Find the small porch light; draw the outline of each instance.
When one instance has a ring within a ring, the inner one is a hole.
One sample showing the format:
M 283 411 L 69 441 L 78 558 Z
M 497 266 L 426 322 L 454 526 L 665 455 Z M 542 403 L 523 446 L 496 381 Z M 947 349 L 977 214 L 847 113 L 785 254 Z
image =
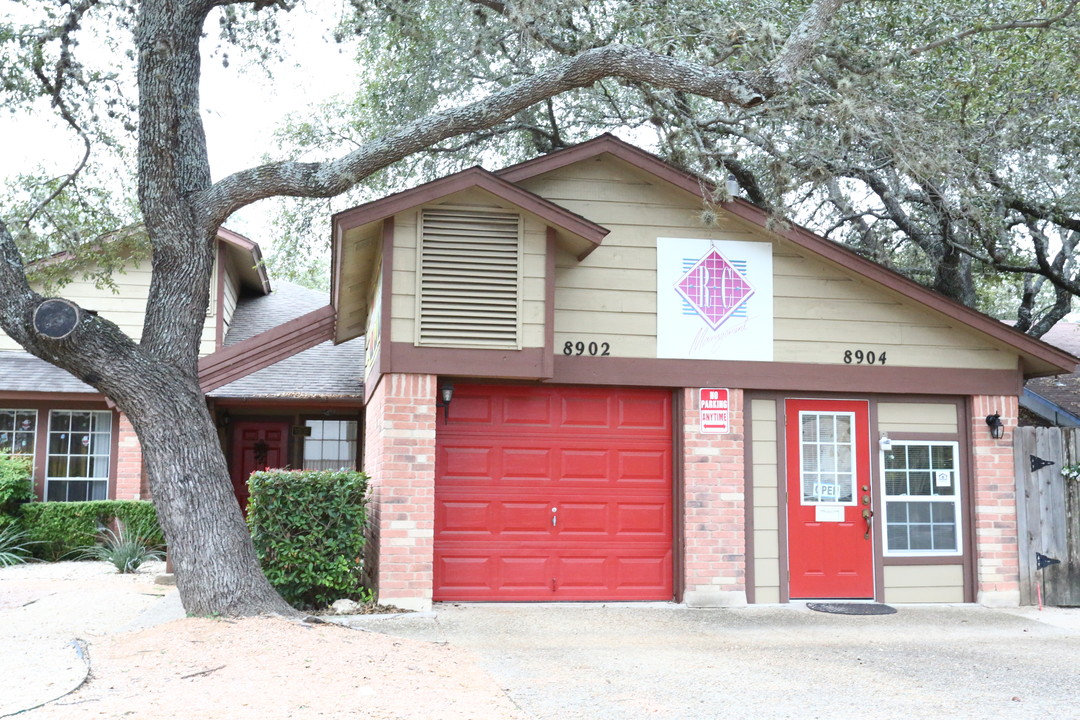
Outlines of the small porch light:
M 1004 432 L 1004 426 L 999 413 L 994 413 L 986 417 L 986 423 L 990 429 L 990 434 L 993 439 L 1002 439 Z
M 442 407 L 444 410 L 444 422 L 448 422 L 449 418 L 449 407 L 452 400 L 454 389 L 452 384 L 447 383 L 439 387 L 440 400 L 436 402 L 436 407 Z

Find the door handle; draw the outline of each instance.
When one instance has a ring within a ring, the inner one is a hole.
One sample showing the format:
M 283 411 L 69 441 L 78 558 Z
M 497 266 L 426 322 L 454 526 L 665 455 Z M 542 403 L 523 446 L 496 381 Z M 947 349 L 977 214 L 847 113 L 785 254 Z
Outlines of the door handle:
M 863 539 L 869 540 L 871 536 L 871 529 L 872 519 L 874 512 L 867 508 L 862 508 L 862 516 L 866 523 L 866 532 Z
M 557 527 L 557 508 L 553 507 L 551 511 L 552 512 L 551 521 L 552 527 Z

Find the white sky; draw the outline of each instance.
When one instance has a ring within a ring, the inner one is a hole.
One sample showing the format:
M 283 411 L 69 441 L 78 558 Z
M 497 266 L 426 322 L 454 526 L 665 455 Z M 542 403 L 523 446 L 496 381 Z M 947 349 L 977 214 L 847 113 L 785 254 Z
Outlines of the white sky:
M 230 68 L 223 68 L 220 56 L 210 55 L 211 45 L 205 44 L 202 69 L 201 100 L 212 176 L 215 181 L 231 173 L 260 163 L 262 156 L 270 150 L 274 131 L 290 113 L 312 108 L 336 94 L 350 93 L 358 75 L 351 47 L 335 43 L 329 38 L 341 8 L 339 4 L 318 0 L 281 15 L 285 61 L 273 67 L 273 81 L 259 69 L 245 69 L 243 61 L 231 52 Z M 72 170 L 81 155 L 81 145 L 53 121 L 44 104 L 38 117 L 0 113 L 0 182 L 19 172 L 30 172 L 40 165 L 57 174 Z M 246 207 L 229 220 L 227 226 L 258 241 L 266 251 L 272 243 L 268 203 Z M 10 17 L 25 10 L 5 1 L 0 17 Z M 93 40 L 85 37 L 80 50 L 89 50 Z M 207 22 L 217 24 L 216 15 Z

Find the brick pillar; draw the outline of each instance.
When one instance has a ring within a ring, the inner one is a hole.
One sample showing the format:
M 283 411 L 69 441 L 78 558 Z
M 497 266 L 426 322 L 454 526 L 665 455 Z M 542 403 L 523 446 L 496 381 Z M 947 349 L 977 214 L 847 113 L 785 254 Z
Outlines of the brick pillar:
M 1013 431 L 1018 425 L 1018 398 L 1014 396 L 974 396 L 972 400 L 971 433 L 973 456 L 972 480 L 976 539 L 977 600 L 980 604 L 992 606 L 1015 606 L 1019 604 L 1019 560 L 1015 473 L 1013 455 Z M 999 413 L 1006 429 L 1001 440 L 992 440 L 985 418 L 994 413 Z
M 383 376 L 367 404 L 365 412 L 365 471 L 370 477 L 370 520 L 371 535 L 366 556 L 368 579 L 377 587 L 379 602 L 413 610 L 430 610 L 433 584 L 434 487 L 436 375 L 390 374 Z
M 745 569 L 746 565 L 745 470 L 743 393 L 735 388 L 729 392 L 730 434 L 705 434 L 700 432 L 697 388 L 686 388 L 684 392 L 683 432 L 684 532 L 685 581 L 684 602 L 691 607 L 741 606 L 746 604 Z
M 141 449 L 138 439 L 130 422 L 124 414 L 120 414 L 116 429 L 117 435 L 117 448 L 115 484 L 115 499 L 122 500 L 143 499 L 145 482 Z

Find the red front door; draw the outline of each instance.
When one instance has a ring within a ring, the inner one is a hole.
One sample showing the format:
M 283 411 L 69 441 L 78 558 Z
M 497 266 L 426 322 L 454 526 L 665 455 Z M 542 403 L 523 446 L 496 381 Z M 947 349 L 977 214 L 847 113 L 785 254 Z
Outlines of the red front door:
M 869 599 L 874 597 L 872 520 L 865 515 L 871 512 L 870 442 L 867 402 L 802 399 L 786 400 L 786 442 L 789 589 L 790 598 L 836 598 Z
M 288 464 L 288 442 L 290 426 L 288 422 L 239 420 L 234 422 L 231 473 L 234 489 L 242 510 L 246 510 L 247 500 L 249 495 L 247 481 L 252 472 L 272 468 L 280 468 Z
M 434 600 L 669 600 L 673 597 L 672 424 L 670 392 L 653 390 L 542 386 L 538 387 L 461 385 L 455 389 L 447 423 L 438 415 L 436 463 L 434 564 Z

